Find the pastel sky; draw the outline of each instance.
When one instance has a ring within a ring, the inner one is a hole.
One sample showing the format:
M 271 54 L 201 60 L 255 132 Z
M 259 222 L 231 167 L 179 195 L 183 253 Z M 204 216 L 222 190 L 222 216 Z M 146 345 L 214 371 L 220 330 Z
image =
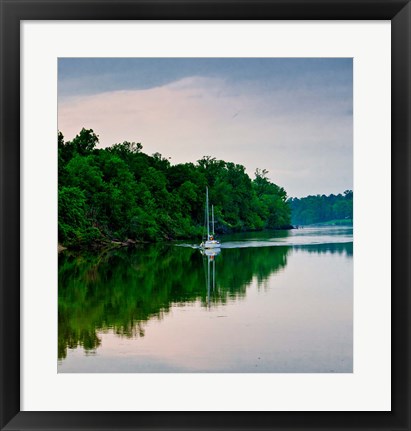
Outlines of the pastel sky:
M 170 163 L 194 162 L 207 155 L 244 165 L 252 179 L 256 168 L 267 169 L 270 180 L 286 189 L 288 196 L 300 197 L 312 194 L 336 194 L 353 188 L 353 70 L 352 59 L 342 58 L 329 59 L 239 58 L 65 58 L 58 61 L 58 127 L 67 141 L 71 139 L 84 127 L 93 129 L 100 139 L 100 148 L 124 141 L 142 142 L 144 152 L 151 154 L 158 152 L 170 159 Z

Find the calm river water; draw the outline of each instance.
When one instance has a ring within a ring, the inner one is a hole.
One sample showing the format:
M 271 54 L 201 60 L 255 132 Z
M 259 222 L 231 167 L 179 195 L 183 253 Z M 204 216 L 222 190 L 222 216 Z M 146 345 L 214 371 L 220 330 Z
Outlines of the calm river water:
M 206 372 L 347 373 L 353 370 L 353 230 L 347 227 L 330 227 L 241 234 L 222 237 L 222 250 L 215 256 L 204 256 L 193 244 L 159 244 L 116 250 L 102 255 L 62 253 L 59 257 L 58 328 L 58 372 Z

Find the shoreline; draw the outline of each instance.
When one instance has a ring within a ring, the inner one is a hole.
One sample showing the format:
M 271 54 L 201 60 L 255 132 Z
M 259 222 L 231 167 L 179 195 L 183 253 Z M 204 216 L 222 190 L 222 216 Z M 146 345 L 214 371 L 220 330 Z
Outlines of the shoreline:
M 68 250 L 69 251 L 107 251 L 119 248 L 131 247 L 144 244 L 156 244 L 170 242 L 194 240 L 200 240 L 200 237 L 187 237 L 177 239 L 165 238 L 161 240 L 153 241 L 140 241 L 129 239 L 124 240 L 126 241 L 112 240 L 103 240 L 86 244 L 79 243 L 75 244 L 66 244 L 58 243 L 58 253 Z M 226 232 L 219 235 L 222 236 L 229 234 L 257 232 L 272 231 L 283 231 L 296 229 L 296 226 L 288 225 L 274 229 L 252 230 L 247 230 L 231 232 Z

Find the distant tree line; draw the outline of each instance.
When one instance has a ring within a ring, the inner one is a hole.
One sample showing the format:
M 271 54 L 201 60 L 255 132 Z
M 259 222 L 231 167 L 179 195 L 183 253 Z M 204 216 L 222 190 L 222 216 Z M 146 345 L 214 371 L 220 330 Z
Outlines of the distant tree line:
M 58 132 L 58 166 L 59 184 L 58 207 L 58 228 L 59 242 L 67 246 L 80 246 L 107 241 L 154 241 L 201 237 L 204 227 L 205 188 L 209 188 L 210 202 L 214 204 L 216 232 L 228 232 L 285 228 L 290 228 L 291 214 L 285 190 L 268 180 L 266 170 L 257 169 L 253 180 L 246 174 L 244 166 L 206 156 L 196 163 L 171 164 L 168 159 L 157 153 L 150 156 L 142 152 L 142 144 L 133 142 L 123 142 L 104 149 L 97 149 L 98 137 L 93 130 L 83 128 L 73 140 L 65 141 L 62 134 Z
M 291 208 L 292 214 L 292 225 L 327 224 L 334 224 L 339 225 L 348 224 L 352 224 L 353 214 L 353 190 L 347 190 L 342 194 L 325 196 L 325 195 L 308 196 L 303 198 L 290 198 L 288 202 Z

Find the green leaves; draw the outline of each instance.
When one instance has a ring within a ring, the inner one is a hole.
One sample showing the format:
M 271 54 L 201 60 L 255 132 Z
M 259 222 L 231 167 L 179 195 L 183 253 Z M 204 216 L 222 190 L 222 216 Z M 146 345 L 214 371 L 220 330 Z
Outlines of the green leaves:
M 129 239 L 140 241 L 156 241 L 200 237 L 204 222 L 205 187 L 209 187 L 210 201 L 214 206 L 216 233 L 282 227 L 290 224 L 290 211 L 284 190 L 269 181 L 266 170 L 257 170 L 254 182 L 248 176 L 244 166 L 206 156 L 197 162 L 171 165 L 169 159 L 158 153 L 149 156 L 141 152 L 142 144 L 133 142 L 125 142 L 102 149 L 97 149 L 98 137 L 94 132 L 83 128 L 72 141 L 65 142 L 62 134 L 58 133 L 59 165 L 59 241 L 72 246 L 90 244 L 103 239 L 121 241 Z
M 73 140 L 71 143 L 75 149 L 78 154 L 85 155 L 90 154 L 98 143 L 98 136 L 94 133 L 92 129 L 85 129 L 83 128 L 80 132 Z
M 67 243 L 74 240 L 78 240 L 86 226 L 85 219 L 86 221 L 86 200 L 84 192 L 77 187 L 63 187 L 59 189 L 58 202 L 58 227 L 59 241 Z

